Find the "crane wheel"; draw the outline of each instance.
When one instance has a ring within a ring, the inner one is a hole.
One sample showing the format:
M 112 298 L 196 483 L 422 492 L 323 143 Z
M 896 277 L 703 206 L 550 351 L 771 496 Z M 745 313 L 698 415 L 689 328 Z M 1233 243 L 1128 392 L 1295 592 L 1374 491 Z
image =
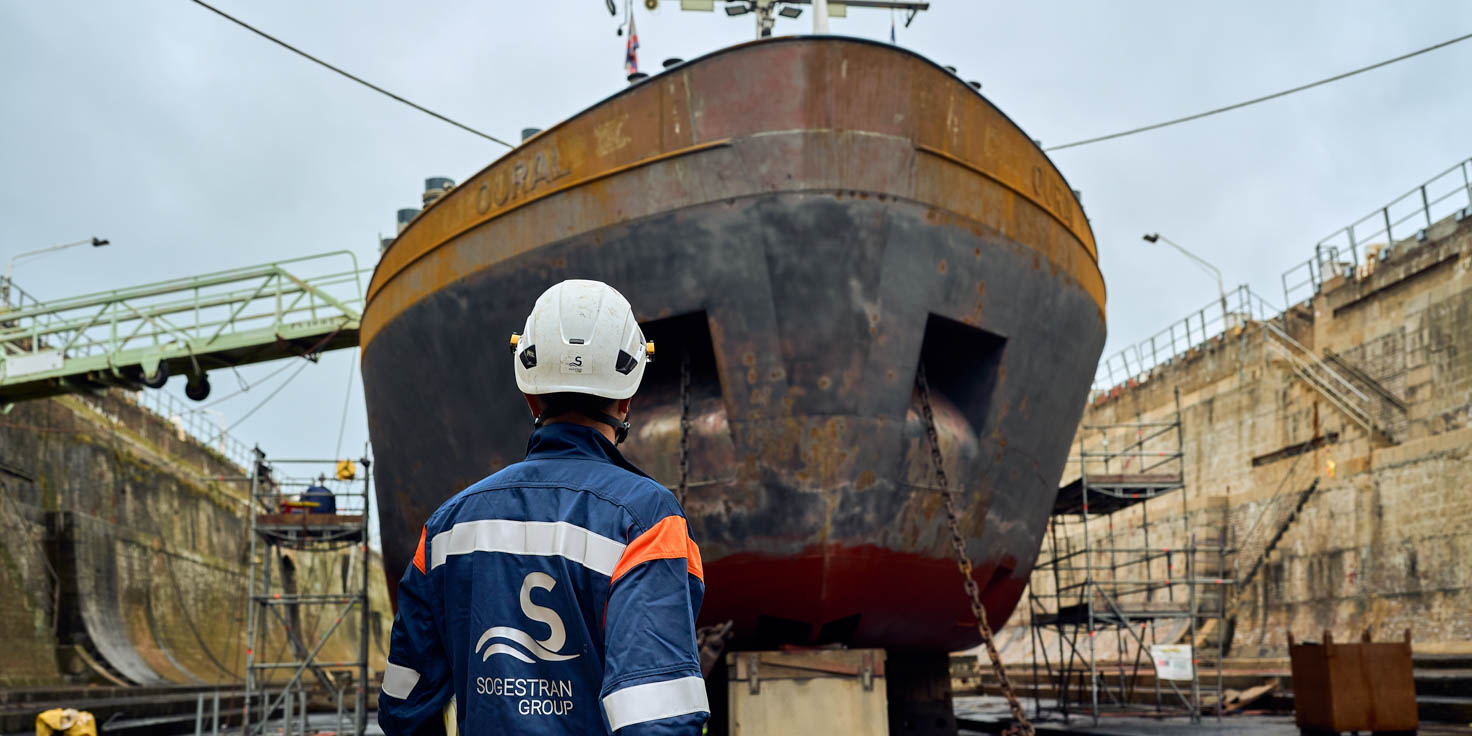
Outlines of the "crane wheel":
M 185 393 L 188 398 L 195 401 L 202 401 L 209 396 L 211 388 L 207 378 L 204 374 L 195 376 L 191 376 L 185 388 Z
M 170 374 L 166 363 L 160 362 L 154 375 L 150 376 L 144 375 L 141 381 L 146 387 L 157 389 L 162 388 L 170 378 Z

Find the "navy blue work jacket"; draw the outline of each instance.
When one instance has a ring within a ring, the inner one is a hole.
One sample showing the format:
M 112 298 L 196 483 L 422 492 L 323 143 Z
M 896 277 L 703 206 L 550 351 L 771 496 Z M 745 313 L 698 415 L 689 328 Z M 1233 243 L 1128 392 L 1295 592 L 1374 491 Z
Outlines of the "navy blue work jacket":
M 705 589 L 699 551 L 690 537 L 683 512 L 672 493 L 629 463 L 599 431 L 580 425 L 557 422 L 534 431 L 525 460 L 477 482 L 442 505 L 425 524 L 416 554 L 400 582 L 389 656 L 379 700 L 379 721 L 386 734 L 443 734 L 451 712 L 461 734 L 617 734 L 627 736 L 699 734 L 709 710 L 696 647 L 695 621 Z

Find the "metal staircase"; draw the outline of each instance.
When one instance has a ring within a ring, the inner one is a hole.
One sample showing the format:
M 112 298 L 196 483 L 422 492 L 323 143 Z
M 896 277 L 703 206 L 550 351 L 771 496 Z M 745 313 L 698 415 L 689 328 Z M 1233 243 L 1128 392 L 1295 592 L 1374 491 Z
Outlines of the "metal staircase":
M 207 371 L 357 345 L 364 286 L 370 271 L 360 269 L 352 252 L 340 251 L 46 302 L 11 298 L 0 314 L 0 403 L 113 387 L 161 387 L 172 374 L 188 374 L 187 396 L 199 401 L 209 395 Z M 12 287 L 6 294 L 21 294 Z
M 1404 415 L 1404 404 L 1397 406 L 1378 394 L 1364 391 L 1332 365 L 1321 359 L 1271 321 L 1261 321 L 1261 327 L 1265 345 L 1270 354 L 1286 362 L 1296 375 L 1367 432 L 1371 437 L 1388 444 L 1396 443 L 1392 426 L 1382 418 L 1398 412 Z

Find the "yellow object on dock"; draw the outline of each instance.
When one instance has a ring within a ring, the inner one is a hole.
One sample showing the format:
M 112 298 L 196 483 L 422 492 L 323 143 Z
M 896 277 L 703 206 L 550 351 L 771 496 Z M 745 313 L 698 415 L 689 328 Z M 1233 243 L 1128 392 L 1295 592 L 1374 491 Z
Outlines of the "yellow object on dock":
M 36 719 L 36 736 L 99 736 L 95 720 L 90 712 L 67 709 L 56 708 L 40 713 Z

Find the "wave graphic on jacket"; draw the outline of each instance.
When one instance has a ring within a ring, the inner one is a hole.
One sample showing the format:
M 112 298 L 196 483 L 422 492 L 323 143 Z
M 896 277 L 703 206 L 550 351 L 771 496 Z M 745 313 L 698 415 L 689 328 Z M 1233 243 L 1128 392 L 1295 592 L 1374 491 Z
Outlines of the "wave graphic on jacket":
M 503 638 L 519 644 L 536 657 L 548 661 L 561 661 L 576 658 L 577 654 L 561 655 L 554 653 L 561 648 L 565 640 L 565 627 L 555 610 L 537 605 L 531 601 L 530 593 L 533 588 L 551 590 L 557 583 L 551 576 L 538 572 L 532 572 L 527 575 L 521 587 L 520 598 L 521 609 L 527 618 L 546 624 L 551 630 L 551 635 L 546 639 L 537 641 L 524 631 L 512 627 L 498 626 L 488 628 L 476 643 L 475 650 L 478 654 L 486 644 L 496 638 Z M 504 643 L 494 643 L 484 649 L 483 661 L 494 654 L 506 654 L 526 663 L 533 663 L 533 659 L 521 651 Z

